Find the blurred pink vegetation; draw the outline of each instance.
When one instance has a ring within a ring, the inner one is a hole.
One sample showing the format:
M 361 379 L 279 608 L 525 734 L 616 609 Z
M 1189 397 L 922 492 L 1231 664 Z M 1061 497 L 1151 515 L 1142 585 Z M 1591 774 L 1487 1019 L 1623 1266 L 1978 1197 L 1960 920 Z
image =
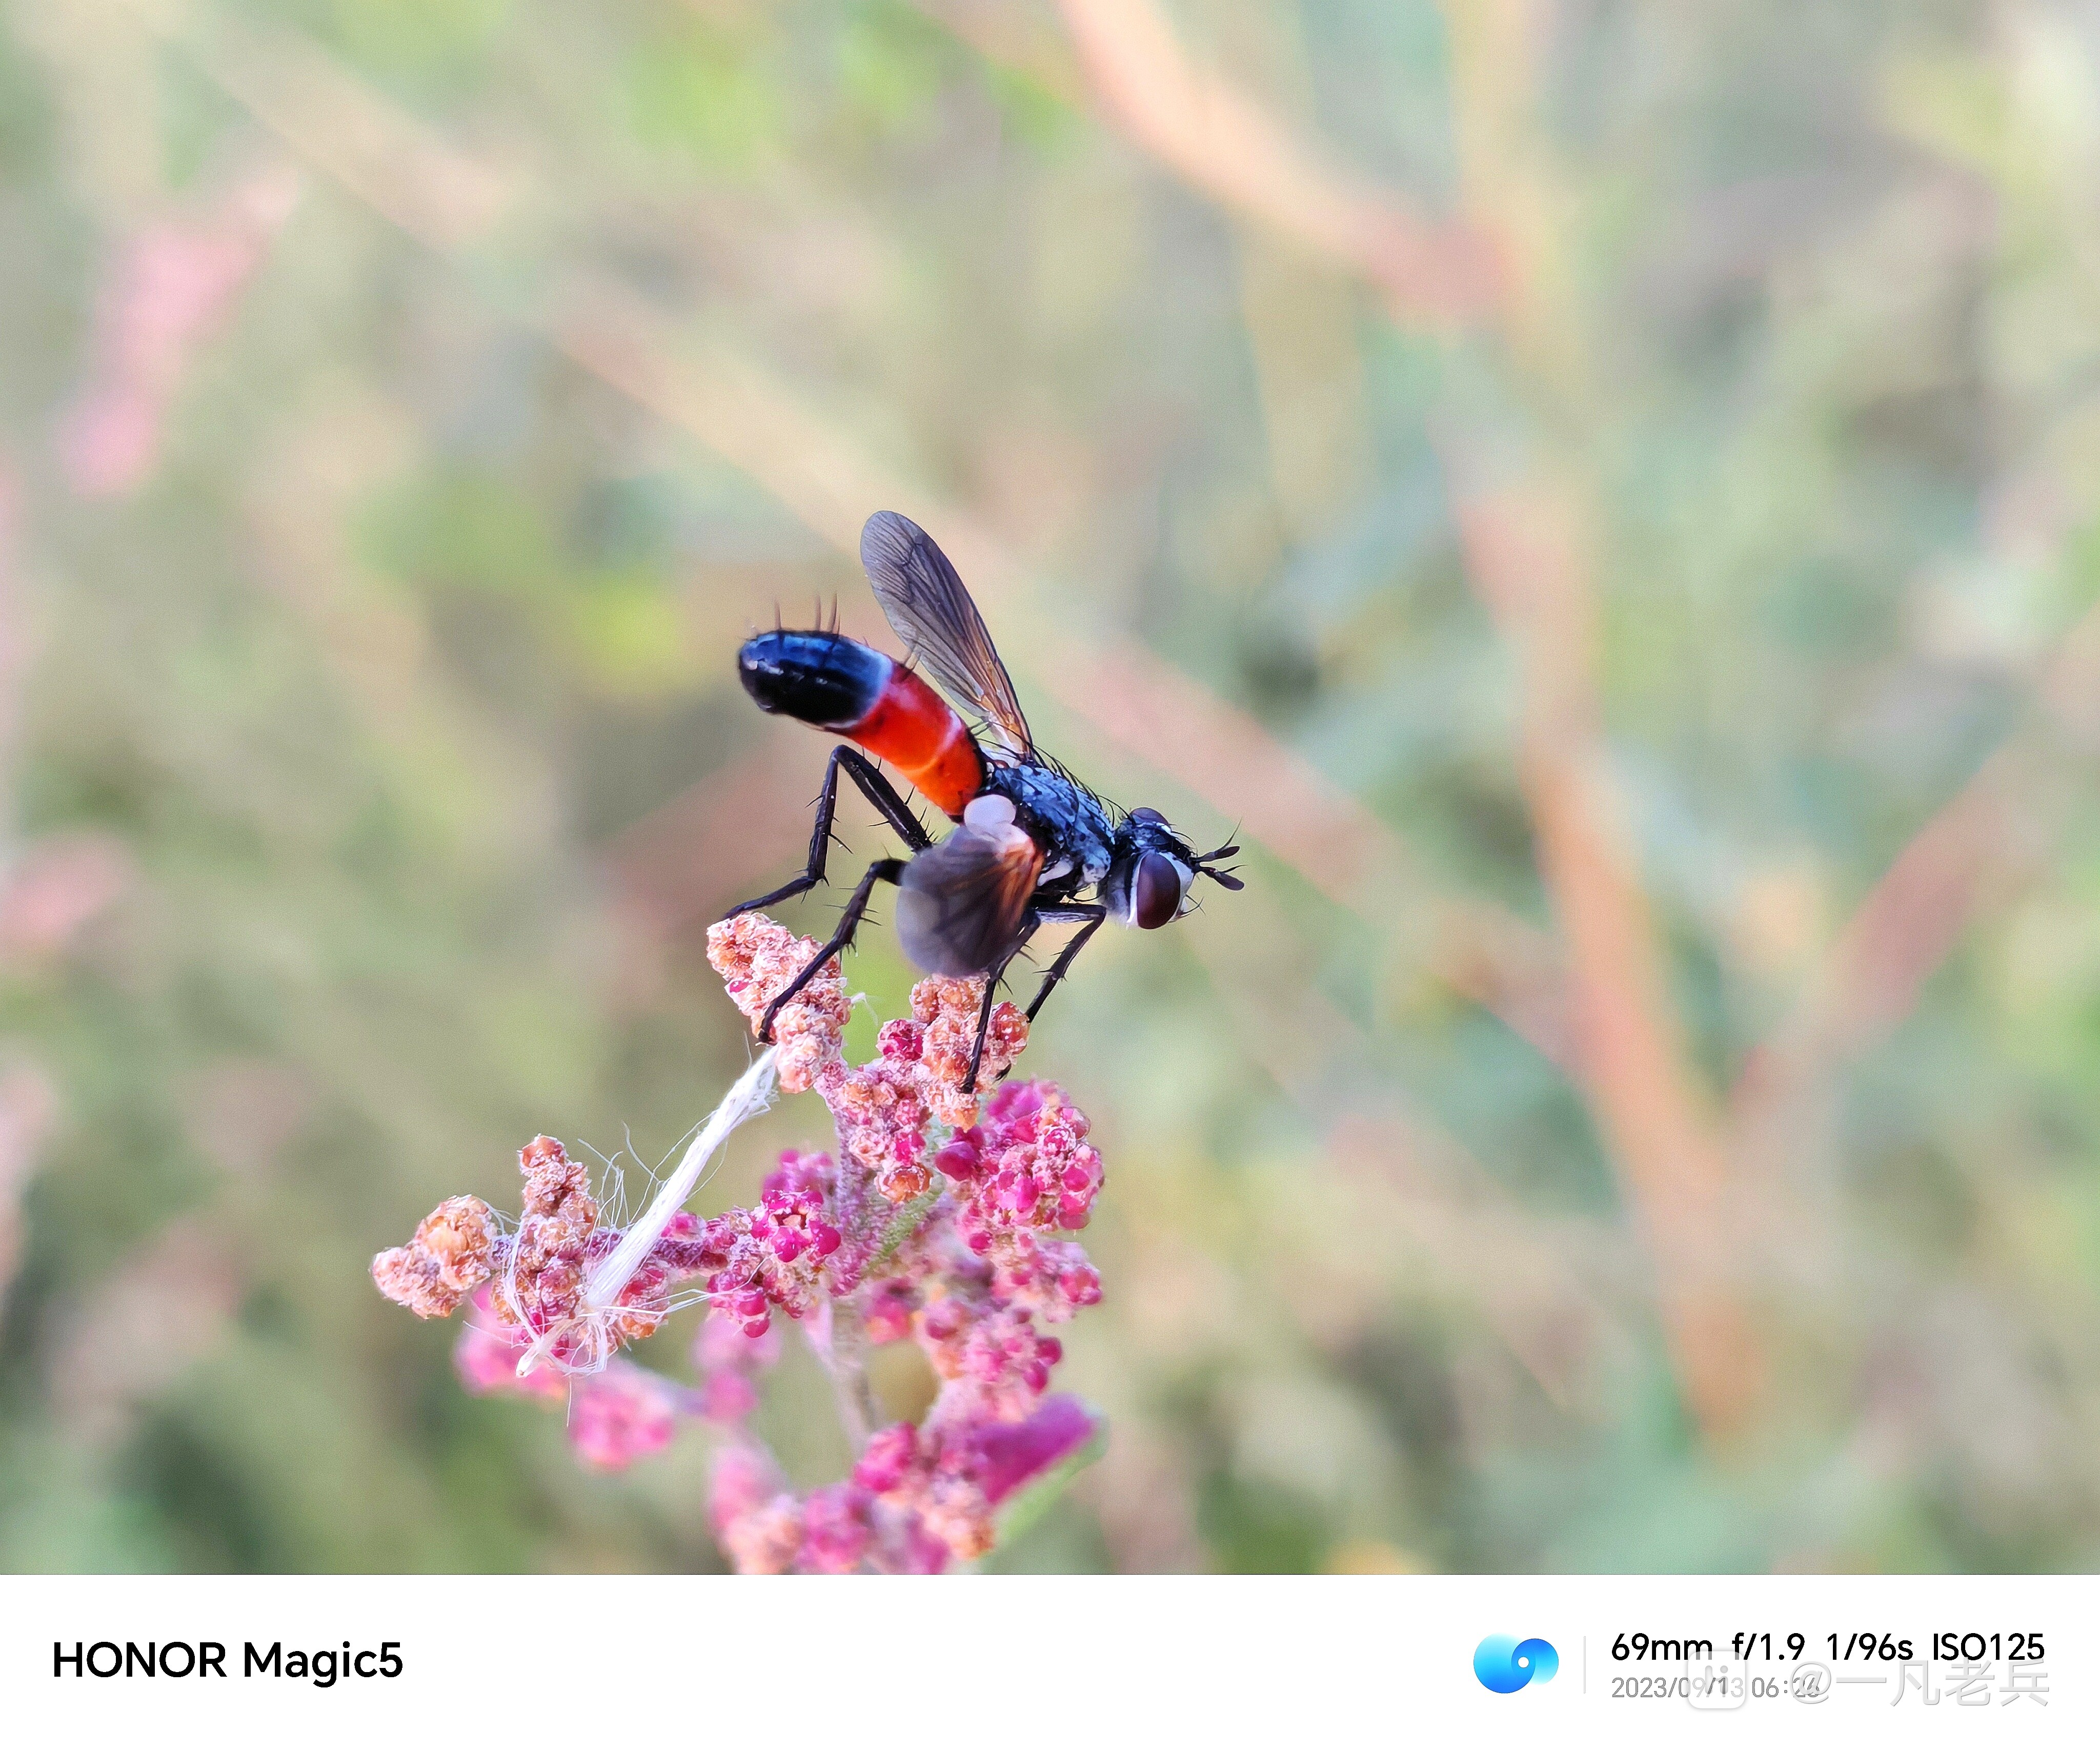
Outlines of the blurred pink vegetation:
M 67 480 L 83 496 L 121 496 L 143 483 L 158 460 L 163 421 L 192 352 L 227 318 L 238 294 L 262 263 L 276 235 L 296 205 L 300 187 L 296 174 L 280 170 L 262 173 L 235 189 L 223 202 L 199 216 L 161 218 L 143 227 L 125 249 L 104 293 L 97 315 L 89 377 L 64 420 L 57 448 Z
M 622 1242 L 561 1143 L 541 1136 L 520 1152 L 523 1212 L 514 1228 L 477 1197 L 449 1198 L 423 1221 L 409 1244 L 379 1255 L 373 1271 L 381 1290 L 427 1319 L 471 1304 L 455 1356 L 469 1391 L 515 1393 L 567 1407 L 570 1440 L 586 1464 L 614 1471 L 664 1449 L 689 1418 L 717 1430 L 709 1513 L 723 1551 L 742 1572 L 934 1572 L 991 1550 L 1001 1506 L 1093 1440 L 1096 1419 L 1074 1398 L 1048 1396 L 1062 1345 L 1045 1330 L 1101 1299 L 1101 1278 L 1070 1233 L 1085 1227 L 1104 1178 L 1085 1117 L 1052 1083 L 1007 1082 L 987 1095 L 962 1090 L 984 992 L 982 980 L 924 979 L 912 990 L 910 1016 L 883 1025 L 873 1059 L 850 1066 L 841 1048 L 850 1003 L 836 962 L 813 978 L 775 1020 L 779 1087 L 820 1095 L 835 1122 L 835 1152 L 787 1151 L 752 1207 L 673 1217 L 596 1325 L 583 1317 L 589 1275 Z M 762 1378 L 779 1357 L 776 1314 L 796 1322 L 832 1377 L 856 1462 L 844 1480 L 798 1494 L 749 1423 Z M 818 947 L 760 915 L 745 914 L 709 930 L 708 958 L 753 1025 Z M 922 1420 L 874 1429 L 863 1348 L 915 1342 L 941 1384 Z M 695 1299 L 708 1305 L 691 1351 L 698 1384 L 680 1383 L 615 1352 Z M 980 1078 L 990 1089 L 1026 1047 L 1028 1025 L 1012 1004 L 995 1008 Z
M 0 819 L 0 966 L 17 975 L 67 955 L 86 928 L 124 896 L 135 873 L 126 849 L 112 836 L 92 833 L 58 833 L 10 845 L 5 819 Z M 24 1228 L 20 1197 L 61 1118 L 59 1092 L 44 1068 L 21 1054 L 20 1042 L 10 1039 L 0 1072 L 0 1300 L 8 1291 L 21 1256 Z M 12 740 L 14 702 L 29 643 L 15 561 L 19 494 L 13 474 L 0 460 L 0 754 Z

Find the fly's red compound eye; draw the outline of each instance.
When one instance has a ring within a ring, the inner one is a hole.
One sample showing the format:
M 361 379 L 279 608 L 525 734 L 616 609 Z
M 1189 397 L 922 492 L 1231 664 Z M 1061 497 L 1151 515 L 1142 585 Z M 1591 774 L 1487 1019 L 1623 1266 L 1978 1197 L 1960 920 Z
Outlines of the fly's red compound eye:
M 1137 866 L 1132 885 L 1132 910 L 1136 922 L 1140 928 L 1151 929 L 1161 927 L 1177 915 L 1183 893 L 1182 883 L 1173 861 L 1162 853 L 1152 853 L 1142 857 Z
M 1163 826 L 1167 824 L 1165 817 L 1158 811 L 1148 807 L 1141 807 L 1131 810 L 1128 818 L 1132 822 Z

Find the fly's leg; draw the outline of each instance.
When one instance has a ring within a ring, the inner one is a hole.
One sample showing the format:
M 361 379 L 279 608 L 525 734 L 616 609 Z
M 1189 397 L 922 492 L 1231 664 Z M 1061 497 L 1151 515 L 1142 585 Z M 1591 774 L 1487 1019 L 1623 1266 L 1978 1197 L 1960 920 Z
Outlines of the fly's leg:
M 991 1016 L 996 1003 L 999 986 L 1007 969 L 1040 925 L 1043 915 L 1032 911 L 1026 915 L 1016 937 L 999 961 L 987 973 L 977 1034 L 962 1091 L 965 1094 L 974 1092 Z
M 1035 915 L 1043 922 L 1082 922 L 1083 927 L 1074 934 L 1050 967 L 1026 1014 L 1032 1023 L 1054 987 L 1063 980 L 1078 954 L 1106 919 L 1108 911 L 1103 904 L 1074 904 L 1040 908 Z
M 765 1043 L 772 1043 L 774 1021 L 779 1010 L 805 986 L 825 963 L 851 945 L 857 926 L 867 907 L 874 885 L 880 880 L 896 884 L 907 866 L 904 859 L 885 858 L 871 863 L 849 900 L 834 934 L 767 1008 L 761 1019 L 757 1037 Z
M 929 848 L 933 842 L 911 808 L 872 760 L 855 748 L 841 744 L 835 748 L 827 780 L 835 792 L 836 778 L 828 778 L 829 771 L 843 765 L 866 799 L 877 809 L 889 826 L 915 853 Z
M 858 751 L 841 743 L 833 748 L 821 792 L 805 872 L 774 891 L 735 906 L 725 917 L 770 907 L 805 892 L 826 880 L 827 853 L 832 839 L 840 771 L 843 769 L 866 798 L 876 807 L 892 829 L 915 852 L 927 849 L 932 841 L 907 803 L 874 764 Z

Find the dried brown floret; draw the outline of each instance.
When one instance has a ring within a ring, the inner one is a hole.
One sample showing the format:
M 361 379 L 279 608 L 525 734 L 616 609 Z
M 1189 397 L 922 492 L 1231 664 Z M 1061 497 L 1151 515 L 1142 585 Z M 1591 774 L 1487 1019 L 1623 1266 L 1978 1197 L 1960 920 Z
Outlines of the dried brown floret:
M 588 1176 L 582 1166 L 570 1160 L 558 1140 L 541 1135 L 519 1153 L 519 1167 L 524 1180 L 523 1215 L 514 1243 L 510 1268 L 496 1286 L 496 1304 L 506 1320 L 544 1333 L 573 1317 L 580 1299 L 591 1237 L 598 1224 L 598 1208 L 588 1191 Z
M 977 1118 L 977 1095 L 962 1091 L 977 1035 L 985 987 L 982 976 L 965 979 L 930 977 L 918 981 L 910 995 L 912 1015 L 925 1029 L 920 1054 L 922 1097 L 941 1122 L 956 1128 L 967 1127 Z M 978 1092 L 989 1090 L 1015 1061 L 1026 1044 L 1030 1026 L 1023 1013 L 1012 1003 L 1000 1002 L 993 1010 L 976 1081 Z
M 382 1251 L 373 1261 L 372 1273 L 382 1292 L 426 1319 L 448 1316 L 471 1290 L 489 1277 L 498 1230 L 492 1210 L 476 1197 L 461 1196 L 448 1199 L 422 1220 L 408 1245 Z
M 589 1194 L 588 1176 L 584 1168 L 567 1158 L 563 1145 L 557 1140 L 541 1134 L 519 1152 L 519 1167 L 524 1181 L 523 1208 L 524 1215 L 560 1218 L 574 1222 L 587 1229 L 595 1225 L 598 1211 Z
M 709 963 L 725 980 L 726 991 L 757 1031 L 769 1006 L 818 951 L 820 946 L 812 938 L 799 937 L 760 913 L 743 913 L 713 924 L 707 934 Z M 836 958 L 819 970 L 775 1018 L 774 1030 L 779 1083 L 783 1090 L 797 1093 L 814 1086 L 825 1065 L 842 1063 L 841 1038 L 850 1012 L 843 971 Z

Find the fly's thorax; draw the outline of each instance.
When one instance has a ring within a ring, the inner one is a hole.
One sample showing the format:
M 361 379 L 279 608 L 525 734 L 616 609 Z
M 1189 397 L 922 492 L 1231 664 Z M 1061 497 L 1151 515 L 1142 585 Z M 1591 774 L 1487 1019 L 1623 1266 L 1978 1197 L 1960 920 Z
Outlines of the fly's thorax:
M 1006 798 L 1013 805 L 1017 824 L 1043 848 L 1045 861 L 1039 882 L 1072 891 L 1098 884 L 1108 873 L 1112 857 L 1113 824 L 1100 801 L 1061 772 L 1030 763 L 1008 762 L 992 764 L 986 782 L 986 792 Z

